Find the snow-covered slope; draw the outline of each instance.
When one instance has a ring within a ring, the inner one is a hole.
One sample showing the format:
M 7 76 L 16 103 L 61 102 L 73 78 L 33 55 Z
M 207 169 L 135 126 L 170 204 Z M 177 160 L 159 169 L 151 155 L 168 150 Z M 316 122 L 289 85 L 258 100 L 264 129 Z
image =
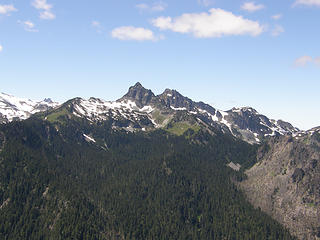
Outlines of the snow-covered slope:
M 91 98 L 87 100 L 80 98 L 75 98 L 59 106 L 59 104 L 47 99 L 40 102 L 18 98 L 5 94 L 0 94 L 0 122 L 6 122 L 18 119 L 25 119 L 36 112 L 45 111 L 54 108 L 50 113 L 61 112 L 58 114 L 54 114 L 54 119 L 58 116 L 63 115 L 66 109 L 70 116 L 86 119 L 91 122 L 99 122 L 108 121 L 114 128 L 123 129 L 130 131 L 136 131 L 141 130 L 145 131 L 157 128 L 165 128 L 172 123 L 181 122 L 204 126 L 207 129 L 222 132 L 244 140 L 250 143 L 260 143 L 263 139 L 271 136 L 284 135 L 289 135 L 298 136 L 305 133 L 294 127 L 289 123 L 279 120 L 272 120 L 263 115 L 259 114 L 255 109 L 248 107 L 238 108 L 234 108 L 228 111 L 222 111 L 202 102 L 195 102 L 179 93 L 175 90 L 167 89 L 161 94 L 156 96 L 151 90 L 146 89 L 139 83 L 129 88 L 129 92 L 117 101 L 107 101 L 96 98 Z
M 227 134 L 231 134 L 235 137 L 240 138 L 250 143 L 260 143 L 265 137 L 280 135 L 290 135 L 298 133 L 299 129 L 295 128 L 289 123 L 279 120 L 278 121 L 270 119 L 265 116 L 260 114 L 254 109 L 249 107 L 239 108 L 234 108 L 228 111 L 224 111 L 218 110 L 209 105 L 202 102 L 195 102 L 174 90 L 167 89 L 161 94 L 157 96 L 153 94 L 151 90 L 145 89 L 139 82 L 131 87 L 126 95 L 118 100 L 113 102 L 95 98 L 91 98 L 87 100 L 79 98 L 73 99 L 69 104 L 70 110 L 73 115 L 77 117 L 85 118 L 91 122 L 112 121 L 112 127 L 124 129 L 131 131 L 140 130 L 148 130 L 166 126 L 172 121 L 181 121 L 186 122 L 190 121 L 195 122 L 199 125 L 204 125 L 208 129 L 217 129 Z M 174 119 L 179 115 L 179 119 Z
M 151 112 L 155 109 L 149 105 L 138 107 L 134 101 L 126 99 L 121 100 L 117 101 L 107 101 L 97 98 L 91 98 L 87 100 L 80 98 L 76 98 L 68 104 L 68 107 L 72 107 L 71 113 L 76 117 L 85 118 L 91 122 L 100 122 L 109 120 L 113 121 L 115 126 L 126 128 L 127 130 L 142 129 L 146 127 L 155 127 L 155 125 L 152 121 L 152 116 Z
M 0 123 L 4 123 L 9 122 L 15 120 L 22 120 L 26 119 L 36 112 L 45 111 L 51 108 L 55 107 L 59 105 L 58 103 L 54 102 L 50 99 L 43 99 L 45 100 L 39 102 L 30 100 L 30 99 L 19 98 L 8 94 L 2 93 L 0 93 Z

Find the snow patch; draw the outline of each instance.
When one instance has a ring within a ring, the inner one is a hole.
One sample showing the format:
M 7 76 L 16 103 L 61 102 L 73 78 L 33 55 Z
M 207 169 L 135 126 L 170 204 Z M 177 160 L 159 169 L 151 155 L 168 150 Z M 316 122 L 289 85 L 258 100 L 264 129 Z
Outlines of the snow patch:
M 181 111 L 188 110 L 184 107 L 180 108 L 176 108 L 172 106 L 171 107 L 170 105 L 171 109 L 178 111 Z
M 144 107 L 140 109 L 140 111 L 150 113 L 154 111 L 154 108 L 150 106 L 144 106 Z
M 86 141 L 91 142 L 92 142 L 96 143 L 95 139 L 94 139 L 91 137 L 85 134 L 82 135 L 85 137 Z

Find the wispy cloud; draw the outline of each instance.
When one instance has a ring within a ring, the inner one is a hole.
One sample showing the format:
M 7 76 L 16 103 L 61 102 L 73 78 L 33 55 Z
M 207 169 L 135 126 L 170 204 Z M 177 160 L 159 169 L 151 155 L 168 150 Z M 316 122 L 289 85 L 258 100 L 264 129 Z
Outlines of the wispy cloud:
M 157 39 L 153 32 L 152 31 L 148 29 L 135 27 L 131 26 L 124 26 L 116 28 L 111 32 L 111 36 L 114 38 L 121 40 L 148 41 L 156 41 Z
M 320 0 L 296 0 L 294 4 L 292 5 L 294 6 L 299 5 L 314 6 L 319 6 L 320 8 Z
M 285 31 L 283 27 L 280 25 L 276 25 L 273 29 L 271 33 L 273 37 L 274 35 L 274 37 L 278 36 Z
M 214 4 L 214 0 L 197 0 L 199 4 L 204 6 L 207 7 Z
M 257 22 L 246 19 L 241 16 L 234 15 L 232 12 L 225 11 L 221 9 L 211 8 L 208 13 L 204 12 L 200 13 L 184 14 L 180 16 L 175 18 L 167 17 L 160 17 L 152 20 L 152 24 L 162 30 L 172 30 L 170 31 L 186 34 L 191 34 L 197 38 L 211 38 L 234 35 L 247 35 L 256 36 L 260 34 L 264 31 L 263 27 Z
M 278 20 L 282 18 L 282 14 L 277 14 L 270 17 L 274 20 Z
M 103 29 L 101 23 L 98 21 L 95 20 L 91 22 L 91 26 L 99 33 L 102 33 Z
M 154 12 L 159 12 L 164 11 L 167 7 L 168 5 L 164 2 L 160 1 L 162 2 L 156 2 L 152 4 L 140 3 L 142 4 L 137 4 L 135 7 L 141 11 Z
M 38 29 L 35 28 L 35 24 L 32 22 L 28 20 L 26 21 L 18 21 L 19 24 L 23 26 L 24 30 L 30 32 L 38 32 Z
M 6 15 L 10 15 L 11 12 L 14 12 L 18 10 L 12 5 L 0 5 L 0 14 Z
M 0 53 L 1 51 L 2 53 L 3 47 L 0 43 Z
M 245 2 L 241 7 L 241 9 L 249 12 L 255 12 L 263 9 L 264 8 L 266 7 L 262 4 L 257 4 L 254 2 Z
M 310 56 L 304 55 L 306 56 L 302 56 L 296 59 L 294 63 L 295 66 L 298 67 L 303 67 L 307 65 L 308 64 L 313 62 L 313 58 Z
M 50 11 L 45 11 L 40 13 L 40 18 L 43 19 L 48 20 L 52 20 L 56 18 L 55 14 L 54 14 Z
M 34 0 L 32 3 L 33 6 L 37 9 L 41 11 L 39 16 L 41 19 L 50 20 L 55 19 L 56 17 L 54 13 L 52 13 L 52 9 L 53 7 L 52 5 L 47 3 L 47 0 Z
M 314 59 L 315 64 L 319 67 L 320 67 L 320 57 L 318 57 Z

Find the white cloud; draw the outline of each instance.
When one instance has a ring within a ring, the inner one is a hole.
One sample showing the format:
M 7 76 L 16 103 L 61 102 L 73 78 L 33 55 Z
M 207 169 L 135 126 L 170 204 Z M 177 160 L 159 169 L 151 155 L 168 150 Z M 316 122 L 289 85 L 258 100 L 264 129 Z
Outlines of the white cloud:
M 296 5 L 300 5 L 315 6 L 320 6 L 320 0 L 296 0 L 294 4 L 294 6 Z
M 272 36 L 276 36 L 274 37 L 278 36 L 285 31 L 284 28 L 280 25 L 276 25 L 272 31 Z
M 12 5 L 0 5 L 0 14 L 3 14 L 8 15 L 12 12 L 17 11 L 17 9 Z
M 28 20 L 26 21 L 18 21 L 19 24 L 23 26 L 25 31 L 32 32 L 37 32 L 39 31 L 35 28 L 35 24 L 32 22 Z
M 307 64 L 312 62 L 313 60 L 314 59 L 310 56 L 304 56 L 297 58 L 295 61 L 294 65 L 297 67 L 303 67 L 307 65 Z
M 31 4 L 37 9 L 42 9 L 40 10 L 50 11 L 52 7 L 52 5 L 50 4 L 48 4 L 46 0 L 33 0 L 35 1 Z
M 0 52 L 2 52 L 3 48 L 2 44 L 1 46 L 0 44 Z
M 116 28 L 111 32 L 111 36 L 120 40 L 126 40 L 145 41 L 149 40 L 153 41 L 157 40 L 157 39 L 152 31 L 148 29 L 142 28 L 138 28 L 131 26 L 125 26 L 117 28 Z
M 241 7 L 241 9 L 249 12 L 254 12 L 262 9 L 266 7 L 262 4 L 255 4 L 255 2 L 245 2 Z
M 209 38 L 220 37 L 230 35 L 247 35 L 256 36 L 262 33 L 264 29 L 259 23 L 251 20 L 245 19 L 241 16 L 237 16 L 230 12 L 219 9 L 213 8 L 209 10 L 209 14 L 205 12 L 202 13 L 184 14 L 180 16 L 173 19 L 170 17 L 160 17 L 152 20 L 152 24 L 162 30 L 169 30 L 180 33 L 189 33 L 193 34 L 196 38 Z
M 277 14 L 270 17 L 273 18 L 271 19 L 278 20 L 282 18 L 282 14 Z
M 39 16 L 41 19 L 50 20 L 55 19 L 55 14 L 53 14 L 51 10 L 52 10 L 53 6 L 52 5 L 47 3 L 47 0 L 34 0 L 32 3 L 33 6 L 37 9 L 41 11 Z
M 40 13 L 40 18 L 43 19 L 48 20 L 52 20 L 56 18 L 55 14 L 54 14 L 50 11 L 45 11 Z
M 35 25 L 33 25 L 35 24 L 30 21 L 26 21 L 24 22 L 23 22 L 26 27 L 30 28 L 34 28 Z
M 167 4 L 163 2 L 156 2 L 150 5 L 144 3 L 138 4 L 136 5 L 136 9 L 137 8 L 141 11 L 158 12 L 164 11 L 167 7 Z

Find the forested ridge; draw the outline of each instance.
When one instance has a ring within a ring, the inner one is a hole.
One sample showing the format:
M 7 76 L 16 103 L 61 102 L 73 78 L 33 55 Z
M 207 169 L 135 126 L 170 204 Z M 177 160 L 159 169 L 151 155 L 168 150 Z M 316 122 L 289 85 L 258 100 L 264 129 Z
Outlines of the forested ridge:
M 0 150 L 0 239 L 293 239 L 287 230 L 259 210 L 252 207 L 232 182 L 236 179 L 241 180 L 244 176 L 242 172 L 235 172 L 225 165 L 231 161 L 247 166 L 255 162 L 256 147 L 219 132 L 212 136 L 204 131 L 194 132 L 190 130 L 180 136 L 176 136 L 162 130 L 132 133 L 124 131 L 114 131 L 109 123 L 90 124 L 86 121 L 67 120 L 67 122 L 54 124 L 35 118 L 20 122 L 14 122 L 0 126 L 1 139 Z M 96 142 L 89 142 L 83 137 L 84 133 L 93 135 Z

